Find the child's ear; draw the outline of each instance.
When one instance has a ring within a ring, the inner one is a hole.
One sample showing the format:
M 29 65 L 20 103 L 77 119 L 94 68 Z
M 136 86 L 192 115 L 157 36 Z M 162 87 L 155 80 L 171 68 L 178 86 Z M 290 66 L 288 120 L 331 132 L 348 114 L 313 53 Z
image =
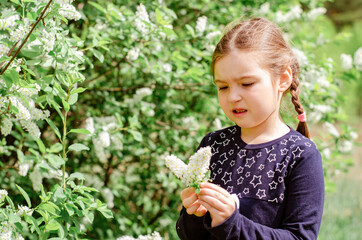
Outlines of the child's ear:
M 280 92 L 284 92 L 289 89 L 290 86 L 293 80 L 293 74 L 291 69 L 290 66 L 288 66 L 285 71 L 285 72 L 280 76 L 278 89 Z

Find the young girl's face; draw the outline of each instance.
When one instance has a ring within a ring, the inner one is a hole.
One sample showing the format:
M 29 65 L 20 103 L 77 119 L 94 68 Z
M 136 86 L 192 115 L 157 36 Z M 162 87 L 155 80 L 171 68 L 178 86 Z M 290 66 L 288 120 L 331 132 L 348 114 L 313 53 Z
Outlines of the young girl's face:
M 277 79 L 272 79 L 272 75 L 264 68 L 259 64 L 262 59 L 254 52 L 249 52 L 237 50 L 232 50 L 232 52 L 216 61 L 214 68 L 215 78 L 215 82 L 218 88 L 218 94 L 220 106 L 228 118 L 244 129 L 251 129 L 259 127 L 268 127 L 272 121 L 277 121 L 279 114 L 279 99 L 280 95 L 276 86 L 278 85 Z

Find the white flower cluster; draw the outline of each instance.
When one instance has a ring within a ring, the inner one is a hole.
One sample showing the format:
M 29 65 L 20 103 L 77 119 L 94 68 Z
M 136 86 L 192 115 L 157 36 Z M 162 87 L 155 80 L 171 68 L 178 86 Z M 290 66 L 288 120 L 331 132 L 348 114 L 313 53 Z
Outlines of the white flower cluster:
M 34 84 L 33 88 L 22 88 L 14 84 L 10 90 L 11 91 L 17 91 L 27 100 L 27 104 L 20 97 L 16 96 L 11 96 L 7 98 L 2 97 L 0 107 L 0 109 L 4 108 L 6 104 L 10 102 L 13 106 L 17 108 L 18 110 L 14 115 L 13 119 L 19 121 L 23 128 L 30 133 L 33 137 L 39 138 L 41 134 L 39 128 L 34 121 L 41 120 L 49 117 L 50 113 L 47 109 L 44 111 L 36 108 L 34 100 L 31 99 L 31 96 L 39 94 L 40 87 L 36 84 Z M 6 135 L 10 134 L 12 126 L 13 126 L 12 121 L 13 120 L 6 116 L 2 118 L 1 130 L 2 134 Z M 0 81 L 0 85 L 4 85 L 1 79 Z
M 353 60 L 351 55 L 347 54 L 341 54 L 340 58 L 342 67 L 345 71 L 347 71 L 351 69 L 352 69 L 353 65 Z
M 206 29 L 207 21 L 207 17 L 205 16 L 201 16 L 203 17 L 199 17 L 196 22 L 196 26 L 195 28 L 197 32 L 203 33 Z
M 7 195 L 8 197 L 8 192 L 4 189 L 0 190 L 0 201 L 2 201 Z
M 21 41 L 30 30 L 30 25 L 25 24 L 27 25 L 23 26 L 20 26 L 16 29 L 12 31 L 10 31 L 10 41 L 15 42 Z
M 145 22 L 150 23 L 149 16 L 145 7 L 142 3 L 137 7 L 135 23 L 136 29 L 140 32 L 144 34 L 148 32 L 148 29 L 145 23 Z
M 315 20 L 317 17 L 322 15 L 326 13 L 327 10 L 325 8 L 319 7 L 321 8 L 315 8 L 310 11 L 307 13 L 307 17 L 311 20 Z
M 275 21 L 278 23 L 284 23 L 295 20 L 300 18 L 303 11 L 300 7 L 301 6 L 297 5 L 291 8 L 290 11 L 289 11 L 284 14 L 280 11 L 278 11 L 276 12 Z
M 5 55 L 7 55 L 7 53 L 8 53 L 10 49 L 4 45 L 2 44 L 0 44 L 0 58 Z
M 55 43 L 55 34 L 51 32 L 48 32 L 44 29 L 43 28 L 42 39 L 44 46 L 44 50 L 47 52 L 49 52 L 53 50 Z
M 141 235 L 137 237 L 139 238 L 135 238 L 131 236 L 123 236 L 116 239 L 119 240 L 162 240 L 162 238 L 158 232 L 154 232 L 150 235 Z
M 166 72 L 171 72 L 172 70 L 172 65 L 168 63 L 164 63 L 162 66 L 163 70 Z
M 358 48 L 354 54 L 354 63 L 357 70 L 362 71 L 362 47 L 359 48 L 359 50 Z
M 8 28 L 11 29 L 12 29 L 17 25 L 16 21 L 20 19 L 19 15 L 12 15 L 4 18 L 0 18 L 0 30 L 4 30 Z M 2 16 L 7 15 L 7 13 L 8 11 L 15 12 L 15 9 L 13 8 L 11 9 L 3 9 Z
M 127 60 L 128 59 L 132 61 L 134 61 L 138 59 L 140 50 L 139 48 L 133 48 L 128 52 L 127 56 Z
M 29 170 L 30 166 L 30 164 L 26 163 L 22 163 L 20 164 L 19 165 L 19 175 L 24 176 L 26 176 Z
M 11 226 L 8 222 L 1 222 L 0 229 L 0 240 L 24 240 L 24 239 L 20 234 L 16 233 L 13 239 L 13 232 L 15 232 Z
M 33 210 L 26 206 L 21 206 L 23 205 L 19 206 L 18 207 L 18 211 L 16 213 L 18 216 L 27 215 L 31 216 L 33 212 Z
M 308 65 L 308 59 L 306 55 L 301 50 L 294 48 L 292 50 L 301 68 L 302 68 Z
M 61 7 L 60 11 L 59 9 L 59 14 L 63 16 L 65 18 L 69 20 L 74 20 L 76 21 L 80 19 L 81 17 L 81 15 L 76 9 L 73 5 L 69 4 L 63 4 Z
M 165 159 L 166 165 L 175 175 L 178 178 L 185 184 L 189 186 L 192 184 L 198 184 L 205 180 L 205 175 L 209 168 L 210 160 L 212 155 L 211 151 L 211 147 L 207 146 L 208 147 L 201 148 L 192 156 L 189 159 L 189 164 L 187 165 L 181 160 L 174 155 L 167 156 Z

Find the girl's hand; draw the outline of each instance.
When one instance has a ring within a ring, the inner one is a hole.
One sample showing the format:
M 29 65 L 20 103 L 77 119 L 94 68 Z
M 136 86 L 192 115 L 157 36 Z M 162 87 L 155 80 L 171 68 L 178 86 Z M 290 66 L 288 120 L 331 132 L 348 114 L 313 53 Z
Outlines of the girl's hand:
M 198 217 L 201 217 L 205 215 L 207 211 L 205 207 L 201 205 L 200 205 L 197 194 L 195 193 L 195 189 L 193 188 L 185 188 L 181 193 L 181 198 L 183 205 L 186 209 L 187 213 L 190 215 L 194 214 L 195 215 Z
M 211 226 L 213 227 L 218 225 L 224 222 L 227 218 L 231 216 L 235 210 L 236 206 L 235 200 L 232 197 L 226 190 L 214 184 L 207 182 L 200 184 L 201 190 L 198 196 L 199 200 L 198 202 L 207 209 L 210 213 L 212 219 Z

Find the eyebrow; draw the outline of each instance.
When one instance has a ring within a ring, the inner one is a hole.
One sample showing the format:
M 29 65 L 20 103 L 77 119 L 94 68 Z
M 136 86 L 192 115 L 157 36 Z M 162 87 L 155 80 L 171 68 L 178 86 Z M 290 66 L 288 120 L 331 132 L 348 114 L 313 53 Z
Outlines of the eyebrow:
M 250 78 L 257 78 L 257 76 L 255 75 L 245 75 L 238 78 L 232 80 L 236 81 Z M 217 83 L 218 82 L 223 83 L 227 82 L 219 79 L 217 79 L 213 82 Z

